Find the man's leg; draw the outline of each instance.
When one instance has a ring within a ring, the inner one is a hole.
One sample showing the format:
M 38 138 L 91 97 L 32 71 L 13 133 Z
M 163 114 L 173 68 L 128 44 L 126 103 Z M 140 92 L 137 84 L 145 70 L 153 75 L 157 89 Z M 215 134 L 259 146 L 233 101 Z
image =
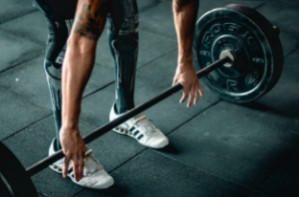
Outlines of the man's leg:
M 116 81 L 115 86 L 116 93 L 115 109 L 118 114 L 126 112 L 134 107 L 134 86 L 138 52 L 138 13 L 137 4 L 135 0 L 116 0 L 111 2 L 111 11 L 108 19 L 109 23 L 108 34 L 108 38 L 109 44 L 114 61 L 115 65 L 115 77 Z
M 78 2 L 74 1 L 68 3 L 69 8 L 70 9 L 66 10 L 66 2 L 64 1 L 60 2 L 56 1 L 38 0 L 33 0 L 33 6 L 39 9 L 45 16 L 47 20 L 49 33 L 47 42 L 46 47 L 46 51 L 44 61 L 44 67 L 45 71 L 51 98 L 55 126 L 56 136 L 54 140 L 54 149 L 57 150 L 61 149 L 59 138 L 59 132 L 61 125 L 61 77 L 62 65 L 66 48 L 66 42 L 71 30 L 76 3 Z
M 61 125 L 61 78 L 62 64 L 64 56 L 65 50 L 66 41 L 70 32 L 73 19 L 69 19 L 71 20 L 55 21 L 55 23 L 49 22 L 49 35 L 46 50 L 46 54 L 44 62 L 44 66 L 50 92 L 55 125 L 56 135 L 55 143 L 54 145 L 54 149 L 57 150 L 61 149 L 59 138 L 59 132 Z
M 117 118 L 121 114 L 134 107 L 134 90 L 135 76 L 137 67 L 138 39 L 138 12 L 136 0 L 116 0 L 111 2 L 111 11 L 109 19 L 110 24 L 108 32 L 109 43 L 115 64 L 115 74 L 116 82 L 115 86 L 116 90 L 116 99 L 115 104 L 112 108 L 110 114 L 110 120 Z M 169 142 L 165 135 L 150 122 L 145 115 L 141 114 L 132 118 L 113 130 L 119 133 L 127 135 L 137 140 L 141 144 L 153 148 L 164 148 Z

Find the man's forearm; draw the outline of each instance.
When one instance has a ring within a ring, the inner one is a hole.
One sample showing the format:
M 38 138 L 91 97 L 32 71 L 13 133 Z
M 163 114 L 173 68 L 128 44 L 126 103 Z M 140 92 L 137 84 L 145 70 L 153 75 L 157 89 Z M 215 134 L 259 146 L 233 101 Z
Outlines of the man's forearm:
M 79 0 L 73 29 L 69 38 L 63 67 L 62 80 L 62 127 L 74 129 L 78 129 L 78 125 L 82 95 L 94 64 L 96 46 L 97 40 L 103 30 L 107 14 L 105 7 L 105 0 Z
M 72 128 L 77 128 L 78 121 L 79 117 L 81 100 L 84 88 L 87 82 L 93 66 L 94 62 L 94 50 L 95 44 L 88 43 L 88 48 L 85 47 L 81 52 L 79 48 L 83 47 L 86 41 L 81 38 L 77 39 L 75 34 L 75 41 L 69 41 L 68 48 L 64 62 L 63 68 L 62 79 L 62 120 L 63 127 Z
M 177 35 L 178 45 L 178 61 L 179 65 L 185 65 L 186 62 L 191 63 L 192 61 L 192 45 L 194 33 L 196 19 L 199 2 L 199 0 L 173 0 L 173 8 L 175 27 Z

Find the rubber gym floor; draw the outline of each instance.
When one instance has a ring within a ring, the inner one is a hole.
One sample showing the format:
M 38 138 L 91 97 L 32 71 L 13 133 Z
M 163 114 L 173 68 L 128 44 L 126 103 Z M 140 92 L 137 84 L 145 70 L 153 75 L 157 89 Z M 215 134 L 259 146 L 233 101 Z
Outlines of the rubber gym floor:
M 120 196 L 203 197 L 210 196 L 241 197 L 245 196 L 258 197 L 280 196 L 284 197 L 299 196 L 299 64 L 299 23 L 298 19 L 299 9 L 299 0 L 281 0 L 216 0 L 206 1 L 202 0 L 199 10 L 199 16 L 212 9 L 231 3 L 237 3 L 254 8 L 280 29 L 280 37 L 283 46 L 284 66 L 280 80 L 272 90 L 249 106 L 234 104 L 221 100 L 204 86 L 205 94 L 197 106 L 190 109 L 178 104 L 180 94 L 176 94 L 146 111 L 147 116 L 169 137 L 171 145 L 163 150 L 155 150 L 143 147 L 132 139 L 110 132 L 89 144 L 95 156 L 113 176 L 116 182 L 115 186 L 107 190 L 97 191 L 82 188 L 48 169 L 43 170 L 32 178 L 39 196 L 63 197 Z M 47 24 L 41 13 L 31 6 L 31 0 L 0 0 L 0 140 L 12 150 L 22 163 L 26 167 L 45 157 L 54 134 L 54 127 L 49 94 L 43 67 L 44 48 L 47 37 Z M 176 65 L 177 47 L 170 0 L 139 0 L 140 22 L 140 45 L 136 86 L 136 104 L 141 104 L 170 86 Z M 108 121 L 108 114 L 114 98 L 114 69 L 104 33 L 99 42 L 95 67 L 84 94 L 80 124 L 82 135 L 87 134 Z

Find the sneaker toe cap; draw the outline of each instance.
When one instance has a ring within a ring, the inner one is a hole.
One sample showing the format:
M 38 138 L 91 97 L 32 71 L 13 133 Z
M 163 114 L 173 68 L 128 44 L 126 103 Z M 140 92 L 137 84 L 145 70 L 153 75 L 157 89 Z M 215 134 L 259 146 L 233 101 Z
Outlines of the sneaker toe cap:
M 169 141 L 167 137 L 162 134 L 162 135 L 157 136 L 153 137 L 149 140 L 147 144 L 148 144 L 149 147 L 158 149 L 163 148 L 169 144 Z
M 83 178 L 87 180 L 81 180 L 79 184 L 80 185 L 84 187 L 95 189 L 104 189 L 108 188 L 114 184 L 114 180 L 105 170 L 101 170 L 89 177 Z
M 95 185 L 91 187 L 94 189 L 105 189 L 110 187 L 114 184 L 114 180 L 111 176 L 110 178 L 106 178 L 106 179 L 101 181 L 97 181 Z

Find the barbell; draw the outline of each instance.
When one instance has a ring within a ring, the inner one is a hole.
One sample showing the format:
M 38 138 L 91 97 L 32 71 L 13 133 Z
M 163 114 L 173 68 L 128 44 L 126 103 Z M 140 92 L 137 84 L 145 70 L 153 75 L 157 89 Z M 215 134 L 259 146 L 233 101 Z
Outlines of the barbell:
M 248 7 L 235 4 L 231 4 L 221 8 L 216 8 L 206 13 L 198 19 L 196 26 L 194 44 L 193 48 L 197 58 L 197 65 L 200 69 L 197 73 L 198 78 L 203 78 L 203 82 L 214 92 L 218 94 L 220 98 L 230 102 L 239 103 L 248 103 L 256 100 L 272 89 L 278 80 L 282 70 L 283 62 L 283 55 L 281 43 L 279 39 L 279 32 L 278 28 L 272 25 L 266 18 L 256 11 Z M 30 177 L 36 174 L 64 156 L 62 150 L 45 158 L 25 169 L 13 153 L 2 143 L 0 143 L 0 158 L 3 158 L 0 163 L 0 186 L 1 196 L 37 196 L 37 193 Z M 178 84 L 167 89 L 157 96 L 131 110 L 114 120 L 98 128 L 90 134 L 84 137 L 85 143 L 89 143 L 129 119 L 172 95 L 182 89 L 182 85 Z

